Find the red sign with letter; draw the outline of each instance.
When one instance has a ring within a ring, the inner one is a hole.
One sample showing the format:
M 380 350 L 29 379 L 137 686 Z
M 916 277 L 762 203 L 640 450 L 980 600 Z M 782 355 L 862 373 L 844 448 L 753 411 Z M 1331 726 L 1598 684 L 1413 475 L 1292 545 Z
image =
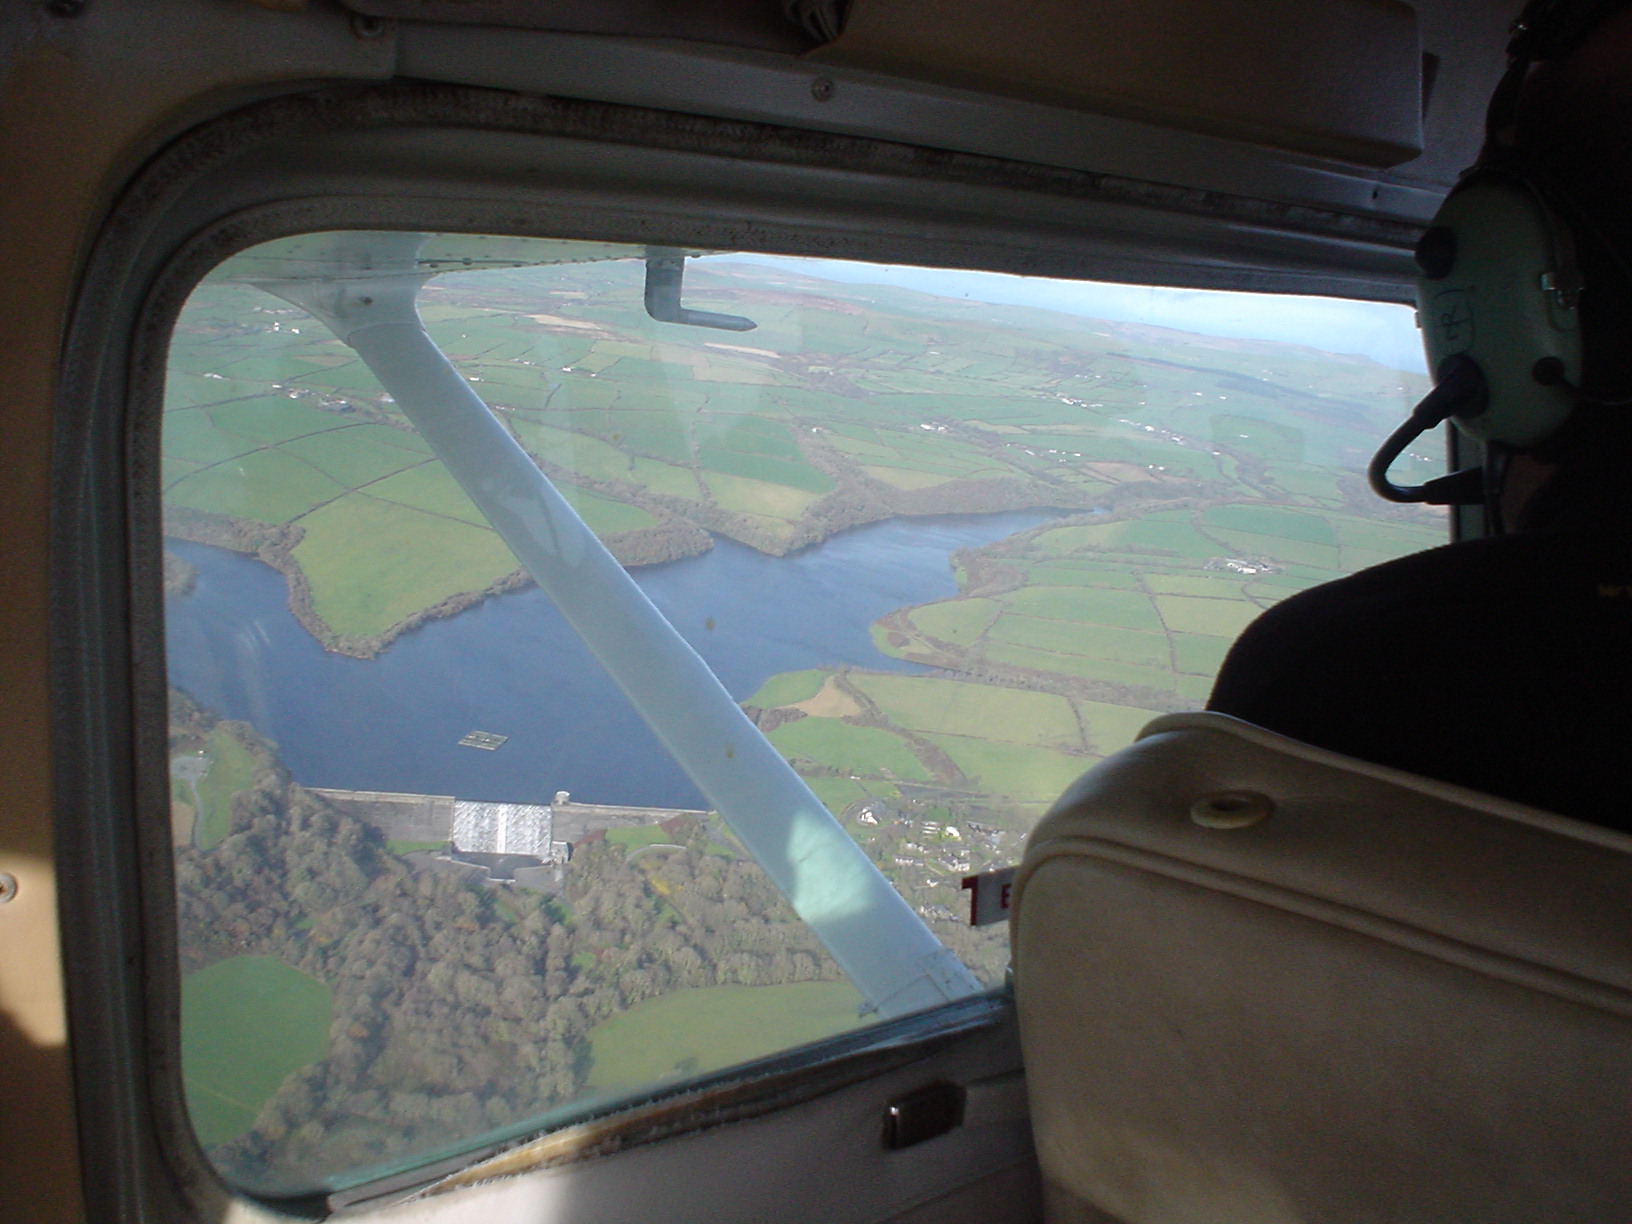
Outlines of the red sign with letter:
M 962 878 L 962 888 L 970 892 L 970 923 L 974 926 L 982 926 L 1008 920 L 1011 895 L 1016 868 L 1011 866 Z

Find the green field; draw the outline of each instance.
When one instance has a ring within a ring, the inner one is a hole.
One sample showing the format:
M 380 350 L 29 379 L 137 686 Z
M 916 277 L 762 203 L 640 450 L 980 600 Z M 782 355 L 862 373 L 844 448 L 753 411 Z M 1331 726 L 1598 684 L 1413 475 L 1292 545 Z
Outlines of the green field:
M 485 528 L 486 520 L 440 463 L 428 462 L 401 469 L 368 485 L 366 495 L 371 498 Z
M 602 1092 L 633 1090 L 663 1081 L 720 1069 L 827 1037 L 860 1025 L 860 996 L 848 982 L 803 982 L 767 987 L 725 986 L 684 989 L 642 1002 L 588 1030 L 593 1057 L 586 1088 Z
M 1081 653 L 1063 654 L 994 640 L 986 645 L 982 653 L 983 661 L 995 664 L 1005 664 L 1034 671 L 1117 685 L 1130 685 L 1143 689 L 1164 690 L 1174 688 L 1172 672 L 1165 667 L 1145 667 Z M 1092 648 L 1092 639 L 1085 637 L 1080 645 L 1084 648 Z
M 1054 559 L 1054 563 L 1034 563 L 1029 570 L 1029 583 L 1038 586 L 1083 586 L 1130 590 L 1138 590 L 1144 585 L 1139 574 L 1067 557 Z
M 799 519 L 807 508 L 817 500 L 814 492 L 762 479 L 710 470 L 701 475 L 702 482 L 716 503 L 723 508 L 741 513 L 791 521 Z
M 605 834 L 606 841 L 623 847 L 628 854 L 648 846 L 673 843 L 675 835 L 657 825 L 643 825 L 608 829 Z
M 1304 458 L 1303 431 L 1259 418 L 1229 414 L 1220 414 L 1211 418 L 1212 436 L 1215 447 L 1245 450 L 1267 460 L 1289 463 L 1300 463 Z
M 699 501 L 705 494 L 697 472 L 688 468 L 661 462 L 649 458 L 637 457 L 631 467 L 631 477 L 652 493 Z
M 891 723 L 914 730 L 1028 743 L 1080 744 L 1079 728 L 1070 703 L 1061 696 L 936 678 L 873 674 L 851 678 L 855 687 L 873 699 Z
M 1231 529 L 1290 540 L 1302 540 L 1320 544 L 1337 545 L 1338 535 L 1331 522 L 1322 516 L 1269 507 L 1245 505 L 1231 505 L 1209 509 L 1202 514 L 1201 521 L 1203 526 Z
M 904 739 L 880 727 L 851 725 L 835 717 L 808 717 L 772 731 L 770 740 L 799 767 L 822 766 L 874 779 L 888 777 L 910 783 L 930 780 L 986 795 L 1001 805 L 1016 805 L 1033 815 L 1101 756 L 1127 744 L 1156 711 L 942 678 L 849 672 L 845 682 L 871 701 L 888 724 L 945 754 L 932 778 L 916 755 L 909 757 Z M 820 798 L 835 812 L 860 799 L 889 794 L 875 782 L 814 774 L 809 781 Z M 763 696 L 775 696 L 781 680 L 801 680 L 785 689 L 793 700 L 807 700 L 812 673 L 790 673 L 770 681 L 751 704 L 763 704 Z M 1166 670 L 1150 674 L 1172 679 Z
M 206 751 L 210 761 L 209 768 L 197 785 L 201 810 L 196 816 L 193 841 L 202 849 L 211 849 L 231 833 L 232 800 L 235 795 L 254 786 L 255 761 L 238 739 L 223 728 L 217 727 L 210 737 Z
M 183 979 L 181 1007 L 183 1081 L 189 1115 L 200 1143 L 210 1147 L 248 1131 L 261 1107 L 292 1072 L 325 1056 L 331 1012 L 330 990 L 322 983 L 272 957 L 238 956 L 217 962 Z
M 1142 666 L 1167 667 L 1170 657 L 1169 641 L 1165 633 L 1142 630 L 1114 628 L 1100 624 L 1076 624 L 1061 620 L 1042 620 L 1024 616 L 1002 617 L 991 629 L 988 635 L 990 641 L 1008 643 L 1066 655 L 1090 655 L 1113 662 Z
M 975 643 L 1003 610 L 1002 605 L 990 599 L 972 598 L 927 605 L 912 611 L 911 620 L 914 626 L 926 635 L 962 646 L 968 646 Z
M 274 524 L 293 520 L 345 494 L 347 488 L 309 463 L 283 450 L 256 450 L 188 474 L 167 489 L 166 498 L 170 503 L 204 511 Z
M 1083 762 L 1024 758 L 1002 751 L 1008 743 L 1034 751 L 1068 743 L 1004 707 L 1021 688 L 1029 700 L 1038 688 L 1093 695 L 1095 700 L 1073 700 L 1083 733 L 1072 746 L 1102 755 L 1128 744 L 1141 726 L 1163 708 L 1193 708 L 1203 701 L 1233 638 L 1277 598 L 1379 559 L 1433 544 L 1438 532 L 1428 524 L 1370 520 L 1347 513 L 1241 501 L 1106 522 L 1043 527 L 980 550 L 1000 570 L 974 569 L 966 558 L 957 567 L 959 585 L 979 592 L 904 610 L 874 627 L 874 643 L 885 652 L 956 671 L 979 672 L 984 682 L 960 726 L 951 724 L 966 707 L 944 701 L 878 703 L 893 726 L 925 736 L 986 794 L 1028 806 Z M 851 675 L 850 682 L 863 692 L 947 682 Z
M 359 493 L 349 495 L 302 519 L 305 535 L 293 554 L 307 576 L 314 602 L 326 623 L 338 634 L 377 635 L 427 607 L 453 595 L 483 589 L 518 567 L 513 555 L 494 532 L 464 522 L 394 505 Z
M 405 462 L 418 462 L 423 466 L 431 463 L 430 457 L 417 437 L 385 426 L 373 425 L 337 429 L 331 428 L 291 439 L 282 444 L 281 451 L 307 462 L 346 488 L 360 488 L 403 470 Z
M 995 743 L 983 738 L 941 734 L 927 734 L 927 738 L 948 753 L 965 775 L 983 791 L 1019 804 L 1035 807 L 1052 803 L 1066 787 L 1098 760 L 1097 756 L 1071 755 L 1042 748 L 1002 742 Z
M 775 675 L 765 682 L 744 704 L 764 708 L 787 706 L 808 700 L 816 696 L 829 673 L 821 670 L 803 670 Z
M 1091 587 L 1068 587 L 1028 586 L 1004 600 L 1006 610 L 1016 615 L 1052 619 L 1075 624 L 1094 624 L 1137 629 L 1161 630 L 1161 623 L 1153 611 L 1149 599 L 1143 592 Z
M 808 761 L 837 770 L 844 774 L 920 781 L 928 780 L 929 774 L 900 737 L 875 727 L 854 726 L 825 718 L 806 718 L 775 729 L 767 737 L 786 757 Z
M 1133 742 L 1140 729 L 1158 714 L 1156 710 L 1081 700 L 1078 704 L 1079 713 L 1088 727 L 1092 749 L 1101 755 L 1107 755 Z
M 1234 638 L 1189 634 L 1179 634 L 1174 637 L 1175 666 L 1177 671 L 1189 675 L 1203 676 L 1211 680 L 1222 664 Z
M 858 780 L 842 777 L 814 777 L 806 780 L 812 791 L 834 815 L 840 815 L 850 804 L 869 798 L 872 792 Z
M 1145 576 L 1143 584 L 1154 594 L 1186 595 L 1210 598 L 1239 599 L 1243 597 L 1244 581 L 1239 575 L 1225 573 L 1199 575 L 1177 574 L 1150 574 Z
M 1154 599 L 1167 630 L 1176 633 L 1209 634 L 1233 639 L 1260 611 L 1255 606 L 1240 600 L 1205 598 L 1165 594 Z

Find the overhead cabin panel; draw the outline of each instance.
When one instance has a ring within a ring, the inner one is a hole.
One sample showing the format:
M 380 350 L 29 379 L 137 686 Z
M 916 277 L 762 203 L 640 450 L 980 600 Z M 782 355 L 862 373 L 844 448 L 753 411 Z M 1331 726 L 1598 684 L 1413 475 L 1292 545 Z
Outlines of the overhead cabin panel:
M 1066 0 L 1010 6 L 993 5 L 987 0 L 853 0 L 839 38 L 809 54 L 812 59 L 1159 123 L 1382 169 L 1409 159 L 1421 152 L 1422 55 L 1415 12 L 1396 0 L 1342 0 L 1316 6 L 1301 0 L 1253 0 L 1249 3 L 1198 4 L 1191 0 L 1151 0 L 1134 6 L 1114 0 Z

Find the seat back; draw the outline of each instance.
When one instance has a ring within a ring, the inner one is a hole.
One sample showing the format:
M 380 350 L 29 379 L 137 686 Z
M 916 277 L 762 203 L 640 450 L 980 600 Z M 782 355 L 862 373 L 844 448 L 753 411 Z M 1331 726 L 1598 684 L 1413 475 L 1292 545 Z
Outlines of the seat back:
M 1190 1224 L 1599 1222 L 1632 1216 L 1632 837 L 1310 747 L 1219 714 L 1159 717 L 1136 743 L 1081 778 L 1034 831 L 1016 882 L 1012 924 L 1016 991 L 1039 1155 L 1054 1221 Z

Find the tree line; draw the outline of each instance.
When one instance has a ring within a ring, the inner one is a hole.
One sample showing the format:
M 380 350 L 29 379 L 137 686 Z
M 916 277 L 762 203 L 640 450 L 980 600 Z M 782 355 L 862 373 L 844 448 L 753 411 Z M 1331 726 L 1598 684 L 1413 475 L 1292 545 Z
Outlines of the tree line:
M 729 853 L 701 820 L 672 821 L 665 836 L 679 848 L 627 862 L 623 847 L 594 834 L 577 845 L 561 895 L 502 889 L 455 874 L 415 871 L 387 849 L 382 834 L 290 781 L 269 744 L 242 723 L 223 723 L 258 762 L 254 786 L 233 798 L 232 833 L 214 848 L 178 847 L 175 865 L 183 974 L 237 954 L 273 956 L 328 985 L 334 1003 L 326 1057 L 289 1076 L 262 1109 L 250 1131 L 211 1150 L 213 1159 L 233 1179 L 261 1188 L 307 1186 L 326 1174 L 372 1165 L 523 1121 L 583 1097 L 592 1059 L 588 1034 L 596 1024 L 649 998 L 688 987 L 838 980 L 843 975 L 755 864 Z M 180 693 L 173 695 L 172 752 L 196 750 L 219 724 Z

